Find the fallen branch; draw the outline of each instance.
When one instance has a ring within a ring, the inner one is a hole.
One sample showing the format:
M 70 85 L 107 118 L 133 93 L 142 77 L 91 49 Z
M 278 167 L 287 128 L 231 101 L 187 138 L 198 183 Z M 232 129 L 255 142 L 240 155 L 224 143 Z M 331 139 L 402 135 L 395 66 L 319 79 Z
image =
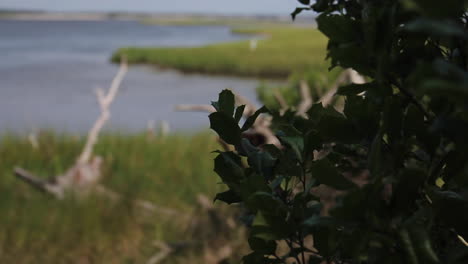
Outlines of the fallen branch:
M 325 107 L 331 104 L 334 96 L 340 86 L 341 85 L 347 83 L 363 84 L 366 82 L 363 76 L 351 69 L 347 69 L 341 73 L 335 82 L 330 89 L 319 101 Z
M 179 104 L 181 105 L 176 105 L 175 108 L 176 111 L 180 111 L 199 112 L 205 112 L 212 113 L 216 111 L 216 110 L 213 106 L 209 105 L 191 105 Z
M 96 121 L 91 129 L 88 134 L 87 141 L 83 150 L 83 151 L 77 161 L 77 163 L 88 163 L 92 155 L 94 146 L 97 142 L 99 134 L 103 127 L 110 117 L 110 106 L 114 100 L 117 93 L 122 82 L 124 77 L 128 70 L 128 66 L 125 58 L 121 58 L 121 65 L 117 74 L 114 78 L 110 87 L 107 94 L 104 95 L 104 91 L 102 89 L 98 89 L 96 92 L 98 100 L 101 110 L 101 114 Z
M 282 95 L 279 90 L 275 90 L 273 93 L 274 98 L 275 98 L 278 103 L 280 107 L 280 114 L 282 115 L 286 112 L 289 107 L 285 99 Z
M 151 257 L 146 263 L 147 264 L 155 264 L 159 263 L 168 257 L 173 251 L 173 250 L 168 244 L 161 241 L 156 241 L 152 243 L 154 244 L 153 245 L 160 249 L 160 251 Z
M 124 77 L 128 70 L 128 66 L 125 59 L 122 59 L 120 67 L 118 72 L 114 78 L 106 95 L 102 89 L 97 90 L 96 94 L 101 111 L 100 115 L 90 130 L 83 150 L 77 159 L 74 165 L 63 174 L 55 177 L 48 181 L 46 181 L 21 168 L 15 168 L 15 175 L 19 178 L 37 189 L 51 194 L 58 199 L 63 199 L 66 192 L 70 192 L 80 196 L 87 195 L 92 188 L 95 187 L 100 179 L 101 171 L 102 158 L 93 155 L 93 151 L 94 147 L 97 142 L 99 134 L 107 121 L 110 117 L 110 106 L 114 100 Z
M 313 103 L 313 101 L 312 97 L 310 93 L 310 88 L 306 81 L 302 80 L 299 87 L 300 91 L 301 102 L 298 104 L 296 115 L 300 116 L 307 117 L 306 112 L 309 110 Z

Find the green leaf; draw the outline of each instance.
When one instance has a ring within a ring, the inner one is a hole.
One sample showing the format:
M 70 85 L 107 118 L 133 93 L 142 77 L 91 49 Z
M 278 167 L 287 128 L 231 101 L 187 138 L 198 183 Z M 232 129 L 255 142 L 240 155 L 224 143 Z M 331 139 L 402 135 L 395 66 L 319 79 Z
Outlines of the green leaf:
M 275 253 L 277 246 L 276 241 L 273 240 L 267 241 L 263 239 L 256 237 L 249 237 L 248 241 L 250 247 L 253 251 L 262 253 L 266 255 L 270 255 L 275 254 Z
M 276 160 L 276 159 L 271 156 L 268 152 L 261 151 L 257 151 L 255 152 L 250 152 L 248 155 L 248 162 L 249 166 L 253 169 L 259 174 L 265 177 L 265 179 L 269 179 L 273 177 L 273 170 Z
M 259 191 L 250 196 L 246 202 L 249 208 L 262 211 L 262 212 L 266 212 L 270 214 L 279 216 L 287 211 L 286 205 L 278 198 L 274 196 L 270 193 Z
M 302 225 L 307 228 L 314 228 L 322 226 L 332 226 L 337 223 L 336 222 L 333 217 L 326 217 L 318 215 L 315 215 L 305 220 Z
M 304 141 L 303 137 L 294 136 L 294 137 L 281 136 L 280 138 L 283 144 L 289 147 L 293 150 L 296 155 L 296 157 L 298 160 L 302 162 L 303 159 L 302 154 L 304 150 Z
M 417 19 L 412 21 L 405 26 L 404 30 L 411 32 L 420 33 L 433 36 L 444 37 L 459 37 L 463 39 L 468 39 L 468 33 L 461 25 L 456 23 L 452 21 L 445 21 L 426 19 Z
M 284 219 L 286 217 L 282 215 L 267 214 L 261 211 L 256 214 L 253 224 L 252 222 L 252 227 L 251 231 L 250 236 L 259 238 L 267 241 L 274 240 L 279 240 L 283 239 L 287 236 L 292 232 L 292 226 L 287 224 Z
M 248 117 L 241 130 L 243 132 L 251 128 L 252 126 L 255 122 L 259 115 L 265 113 L 269 113 L 269 110 L 264 106 L 263 106 L 255 112 L 252 116 Z
M 321 183 L 330 186 L 339 190 L 345 190 L 350 189 L 355 187 L 355 184 L 346 179 L 343 175 L 340 174 L 330 161 L 326 157 L 324 159 L 313 162 L 311 168 L 312 176 L 316 179 Z
M 246 201 L 253 195 L 258 192 L 271 193 L 272 191 L 270 187 L 268 185 L 266 180 L 262 175 L 252 172 L 251 172 L 245 180 L 241 182 L 240 189 L 240 194 L 244 201 Z
M 234 113 L 235 103 L 235 97 L 233 93 L 229 90 L 225 89 L 219 94 L 219 98 L 218 102 L 219 110 L 217 111 L 224 112 L 227 116 L 232 117 Z
M 468 225 L 465 223 L 468 223 L 468 200 L 459 194 L 451 191 L 434 191 L 430 196 L 434 204 L 436 209 L 437 217 L 444 223 L 455 230 L 455 232 L 463 237 L 468 238 Z
M 310 5 L 310 0 L 298 0 L 301 4 L 306 5 Z
M 415 248 L 412 241 L 409 233 L 407 230 L 403 229 L 404 230 L 400 230 L 399 235 L 404 250 L 406 251 L 407 255 L 407 260 L 409 264 L 419 264 L 419 263 Z
M 368 166 L 370 173 L 371 177 L 378 177 L 382 176 L 383 171 L 382 170 L 383 166 L 386 161 L 383 154 L 382 149 L 382 136 L 379 132 L 375 137 L 372 143 L 369 154 L 368 159 Z
M 403 115 L 404 107 L 401 101 L 401 98 L 396 96 L 386 98 L 384 110 L 383 115 L 383 123 L 382 127 L 383 129 L 383 133 L 387 134 L 388 138 L 388 142 L 391 146 L 400 139 L 402 135 Z
M 310 128 L 316 130 L 321 139 L 325 142 L 322 143 L 335 142 L 352 142 L 356 137 L 356 131 L 354 127 L 350 121 L 342 114 L 338 112 L 332 107 L 324 108 L 321 103 L 317 104 L 314 104 L 311 108 L 307 113 L 310 121 L 313 126 L 310 126 Z M 344 130 L 347 133 L 343 133 Z
M 360 84 L 356 84 L 354 83 L 347 85 L 339 87 L 337 93 L 335 94 L 346 96 L 352 95 L 356 95 L 369 90 L 371 89 L 375 89 L 375 83 L 371 82 L 370 83 Z
M 338 236 L 337 231 L 333 228 L 326 227 L 322 227 L 317 229 L 317 230 L 313 232 L 314 242 L 314 247 L 319 251 L 319 255 L 323 256 L 324 258 L 328 258 L 332 256 L 333 253 L 338 245 Z
M 412 2 L 412 5 L 409 5 L 410 8 L 415 9 L 427 15 L 438 18 L 442 18 L 461 15 L 466 6 L 466 1 L 462 0 L 447 0 L 443 1 L 437 0 L 411 0 L 405 2 Z
M 323 146 L 323 142 L 320 136 L 316 130 L 311 130 L 313 131 L 308 132 L 305 137 L 304 149 L 306 158 L 307 160 L 307 157 L 313 157 L 313 151 L 316 150 L 321 150 Z
M 307 10 L 311 10 L 311 8 L 306 8 L 302 7 L 300 8 L 296 8 L 291 14 L 292 19 L 293 19 L 294 21 L 297 16 L 298 15 L 304 11 Z
M 359 24 L 355 21 L 347 17 L 340 15 L 322 14 L 316 18 L 318 25 L 318 29 L 328 37 L 330 41 L 342 43 L 354 42 L 361 33 L 359 29 Z
M 242 106 L 237 107 L 234 118 L 237 123 L 239 123 L 242 117 L 246 106 L 244 105 L 240 105 Z
M 411 104 L 408 108 L 405 117 L 404 121 L 403 126 L 406 136 L 417 135 L 421 135 L 425 132 L 426 126 L 424 120 L 424 113 L 418 108 L 415 105 Z
M 239 156 L 232 152 L 221 152 L 215 159 L 215 163 L 214 170 L 220 177 L 225 183 L 238 183 L 245 177 L 243 168 L 241 160 Z
M 313 5 L 312 6 L 313 10 L 317 12 L 322 12 L 328 9 L 330 0 L 316 0 L 316 3 Z
M 393 202 L 396 210 L 401 213 L 406 212 L 412 212 L 415 210 L 414 203 L 408 201 L 416 201 L 420 194 L 424 185 L 424 183 L 427 177 L 426 173 L 422 170 L 418 169 L 405 169 L 398 178 L 399 178 L 398 184 L 396 184 L 393 198 Z
M 221 139 L 227 143 L 233 145 L 239 145 L 241 138 L 241 132 L 237 123 L 232 116 L 228 116 L 223 112 L 216 112 L 209 115 L 211 129 L 217 132 Z
M 416 251 L 421 262 L 422 263 L 432 264 L 436 264 L 440 263 L 439 259 L 433 248 L 430 237 L 427 231 L 424 226 L 420 225 L 416 226 L 413 226 L 410 230 L 411 239 L 413 242 Z
M 271 264 L 272 262 L 267 257 L 266 258 L 262 252 L 253 252 L 247 255 L 242 258 L 242 263 L 245 264 Z
M 219 200 L 225 202 L 225 203 L 230 204 L 242 202 L 242 201 L 241 197 L 236 194 L 233 190 L 229 190 L 221 193 L 218 193 L 215 198 L 214 201 Z

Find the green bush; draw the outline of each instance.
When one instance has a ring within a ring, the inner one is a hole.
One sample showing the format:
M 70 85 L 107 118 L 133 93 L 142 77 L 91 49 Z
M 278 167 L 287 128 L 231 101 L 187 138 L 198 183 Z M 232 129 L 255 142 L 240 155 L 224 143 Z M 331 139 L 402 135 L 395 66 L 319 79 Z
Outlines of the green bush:
M 246 221 L 250 225 L 249 244 L 253 252 L 244 257 L 244 263 L 393 263 L 468 263 L 468 179 L 467 147 L 468 123 L 468 47 L 467 0 L 438 1 L 434 0 L 319 0 L 312 4 L 309 0 L 300 0 L 306 6 L 295 10 L 294 16 L 304 10 L 312 9 L 320 14 L 317 19 L 319 29 L 329 38 L 327 50 L 333 67 L 352 68 L 369 79 L 369 83 L 348 85 L 339 89 L 336 96 L 345 96 L 346 104 L 343 112 L 317 104 L 313 105 L 304 118 L 290 111 L 282 115 L 273 110 L 262 108 L 239 128 L 243 107 L 234 108 L 234 95 L 228 91 L 221 92 L 218 102 L 212 103 L 218 111 L 210 115 L 211 126 L 225 142 L 236 147 L 233 151 L 219 152 L 215 160 L 215 170 L 229 190 L 217 195 L 215 199 L 230 203 L 242 203 L 249 211 Z M 274 117 L 272 126 L 281 142 L 281 146 L 265 145 L 255 146 L 244 136 L 260 113 L 268 113 Z M 313 245 L 308 239 L 313 235 Z

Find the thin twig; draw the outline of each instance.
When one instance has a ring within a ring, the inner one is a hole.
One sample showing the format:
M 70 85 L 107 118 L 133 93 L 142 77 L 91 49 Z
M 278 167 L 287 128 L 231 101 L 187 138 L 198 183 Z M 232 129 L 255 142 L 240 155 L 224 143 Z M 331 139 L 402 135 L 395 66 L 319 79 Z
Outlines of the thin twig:
M 306 113 L 313 103 L 313 101 L 312 97 L 310 93 L 310 88 L 306 81 L 303 79 L 300 83 L 299 87 L 299 91 L 301 99 L 301 101 L 297 108 L 297 110 L 296 115 L 306 117 Z
M 212 113 L 216 111 L 216 110 L 213 106 L 209 105 L 194 105 L 180 104 L 175 106 L 175 110 L 177 111 L 181 111 L 200 112 L 205 112 Z
M 98 102 L 100 106 L 101 110 L 101 114 L 96 121 L 91 129 L 88 134 L 87 140 L 83 151 L 77 160 L 77 163 L 82 164 L 89 162 L 90 158 L 91 158 L 94 146 L 97 142 L 99 134 L 105 124 L 110 117 L 110 113 L 109 108 L 112 102 L 113 102 L 121 84 L 128 70 L 128 65 L 126 60 L 123 56 L 121 59 L 121 64 L 119 70 L 117 74 L 114 78 L 107 94 L 104 94 L 103 90 L 98 89 L 97 92 Z
M 161 250 L 159 252 L 151 257 L 146 263 L 147 264 L 155 264 L 159 263 L 168 257 L 173 251 L 173 249 L 167 244 L 161 241 L 156 241 L 152 244 Z
M 273 95 L 280 106 L 280 110 L 283 114 L 289 107 L 285 99 L 281 93 L 280 92 L 280 91 L 276 89 L 273 93 Z

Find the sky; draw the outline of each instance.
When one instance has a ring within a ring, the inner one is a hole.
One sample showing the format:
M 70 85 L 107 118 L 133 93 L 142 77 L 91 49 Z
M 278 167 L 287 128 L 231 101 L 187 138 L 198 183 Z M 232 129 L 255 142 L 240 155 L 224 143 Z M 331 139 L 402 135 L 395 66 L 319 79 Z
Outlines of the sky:
M 289 15 L 295 8 L 300 5 L 296 0 L 0 0 L 0 9 L 29 9 L 51 11 L 117 11 L 140 12 L 177 13 L 201 13 L 232 14 L 278 14 Z

